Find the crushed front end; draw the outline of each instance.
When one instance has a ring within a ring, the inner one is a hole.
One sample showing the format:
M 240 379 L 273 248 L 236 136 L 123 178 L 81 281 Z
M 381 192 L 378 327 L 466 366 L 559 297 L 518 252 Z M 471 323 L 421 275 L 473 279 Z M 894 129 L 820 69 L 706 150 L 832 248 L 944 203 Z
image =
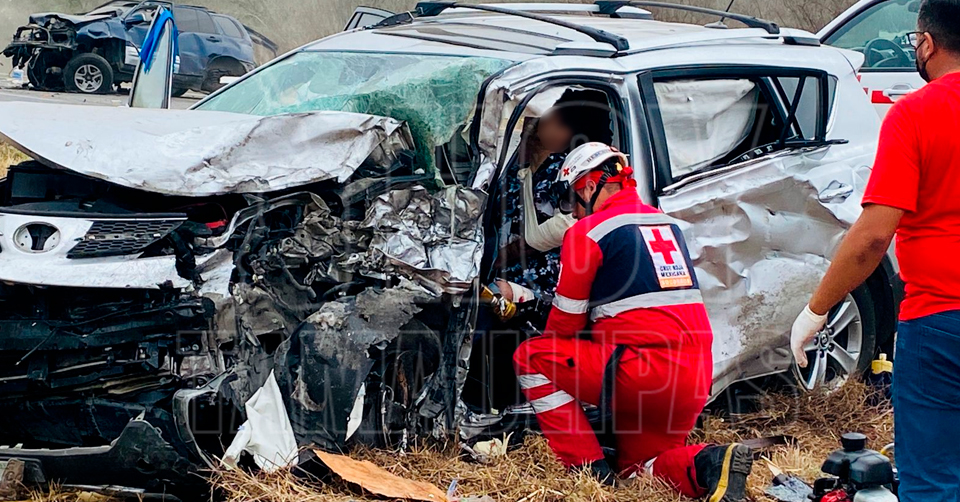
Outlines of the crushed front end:
M 179 175 L 171 164 L 155 173 L 132 171 L 103 175 L 123 162 L 75 163 L 77 170 L 49 167 L 59 161 L 55 152 L 29 144 L 50 139 L 10 133 L 9 138 L 27 151 L 46 150 L 49 156 L 11 168 L 0 187 L 0 446 L 0 460 L 18 459 L 26 463 L 23 482 L 126 487 L 152 493 L 188 494 L 204 486 L 200 471 L 215 466 L 242 427 L 250 400 L 274 374 L 298 446 L 339 450 L 353 443 L 402 446 L 417 437 L 441 436 L 455 431 L 475 308 L 472 296 L 482 250 L 483 192 L 456 185 L 439 189 L 432 173 L 414 169 L 411 135 L 400 121 L 354 114 L 298 115 L 277 119 L 184 111 L 221 134 L 234 125 L 244 140 L 223 139 L 242 147 L 211 157 L 198 148 L 210 173 L 230 165 L 236 178 L 221 175 L 214 190 L 208 175 L 187 158 Z M 260 159 L 264 141 L 273 142 L 278 128 L 287 134 L 312 133 L 347 141 L 302 154 L 306 160 L 327 154 L 323 172 L 291 162 L 288 177 L 257 178 L 242 171 Z M 209 135 L 188 127 L 189 136 L 209 147 Z M 335 131 L 319 131 L 319 122 L 340 124 Z M 183 160 L 187 146 L 178 141 L 175 158 Z

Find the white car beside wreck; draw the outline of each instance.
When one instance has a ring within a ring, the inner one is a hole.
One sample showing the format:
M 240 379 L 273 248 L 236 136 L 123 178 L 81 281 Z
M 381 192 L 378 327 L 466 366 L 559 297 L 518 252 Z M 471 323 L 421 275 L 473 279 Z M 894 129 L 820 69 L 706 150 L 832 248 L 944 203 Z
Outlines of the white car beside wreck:
M 0 460 L 18 458 L 26 462 L 25 481 L 119 486 L 187 494 L 201 479 L 194 474 L 222 454 L 245 418 L 244 405 L 273 373 L 297 443 L 335 450 L 355 442 L 401 446 L 416 438 L 458 434 L 468 442 L 525 414 L 505 351 L 470 357 L 480 347 L 478 287 L 493 280 L 503 212 L 502 178 L 516 154 L 523 119 L 538 116 L 568 90 L 590 92 L 606 101 L 615 146 L 631 156 L 643 199 L 679 221 L 686 234 L 714 329 L 714 397 L 736 382 L 794 370 L 788 347 L 788 327 L 824 272 L 844 230 L 856 219 L 880 124 L 855 76 L 864 56 L 820 45 L 814 35 L 745 16 L 726 15 L 748 27 L 723 29 L 655 21 L 638 2 L 598 2 L 595 6 L 459 6 L 437 3 L 304 46 L 253 72 L 186 111 L 96 108 L 32 103 L 0 103 L 0 136 L 34 159 L 12 168 L 0 186 L 0 446 Z M 867 367 L 876 350 L 893 336 L 898 289 L 897 267 L 892 254 L 868 281 L 832 312 L 830 323 L 811 351 L 811 368 L 800 375 L 803 387 L 835 385 Z

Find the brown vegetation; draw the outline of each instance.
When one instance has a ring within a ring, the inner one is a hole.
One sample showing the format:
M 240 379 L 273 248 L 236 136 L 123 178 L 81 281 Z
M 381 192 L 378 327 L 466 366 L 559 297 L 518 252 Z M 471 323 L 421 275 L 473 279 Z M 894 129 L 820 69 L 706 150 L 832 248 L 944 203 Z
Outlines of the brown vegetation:
M 820 466 L 828 453 L 838 448 L 840 434 L 851 431 L 864 432 L 870 439 L 870 446 L 877 449 L 893 440 L 892 411 L 889 407 L 870 405 L 870 388 L 855 382 L 834 393 L 793 396 L 774 394 L 762 398 L 761 412 L 724 419 L 711 416 L 693 436 L 693 440 L 719 443 L 783 434 L 796 438 L 796 444 L 771 449 L 756 463 L 750 481 L 750 501 L 769 502 L 762 494 L 772 476 L 767 464 L 768 460 L 787 473 L 795 474 L 811 483 L 819 474 Z M 460 497 L 488 495 L 498 501 L 550 502 L 556 501 L 599 502 L 637 501 L 666 502 L 681 500 L 673 491 L 652 478 L 643 477 L 626 486 L 613 490 L 604 488 L 586 476 L 568 474 L 554 458 L 545 440 L 538 436 L 530 436 L 522 447 L 488 465 L 482 465 L 462 459 L 453 451 L 423 449 L 401 454 L 390 451 L 362 450 L 353 455 L 369 460 L 395 474 L 412 479 L 430 482 L 444 490 L 456 478 Z M 336 480 L 319 480 L 286 472 L 275 474 L 251 474 L 241 471 L 226 471 L 215 474 L 215 482 L 229 502 L 261 501 L 266 502 L 320 502 L 373 501 L 356 489 Z
M 27 160 L 27 157 L 14 148 L 1 142 L 0 143 L 0 177 L 4 176 L 7 170 L 7 168 L 20 162 Z

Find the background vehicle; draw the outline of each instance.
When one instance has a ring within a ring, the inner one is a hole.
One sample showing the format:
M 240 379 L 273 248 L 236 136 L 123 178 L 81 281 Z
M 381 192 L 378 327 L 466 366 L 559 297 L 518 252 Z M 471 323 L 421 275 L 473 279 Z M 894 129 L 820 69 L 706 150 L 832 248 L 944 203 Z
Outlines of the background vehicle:
M 31 85 L 39 89 L 58 89 L 86 93 L 111 93 L 117 85 L 130 82 L 139 59 L 139 50 L 158 5 L 171 6 L 179 32 L 179 65 L 174 77 L 175 96 L 190 90 L 209 92 L 220 88 L 220 76 L 240 76 L 255 67 L 254 42 L 248 29 L 232 17 L 210 12 L 201 7 L 183 6 L 151 0 L 139 2 L 116 0 L 83 15 L 69 15 L 50 13 L 31 15 L 29 24 L 19 28 L 3 54 L 13 59 L 14 66 L 24 66 Z M 273 44 L 258 34 L 257 40 L 268 45 Z
M 896 100 L 926 84 L 917 71 L 915 49 L 910 41 L 910 34 L 916 31 L 920 0 L 861 0 L 821 30 L 817 35 L 824 44 L 860 52 L 865 55 L 865 61 L 860 71 L 861 83 L 879 114 L 883 116 Z
M 862 55 L 820 45 L 814 35 L 737 14 L 710 12 L 749 25 L 744 29 L 722 29 L 618 16 L 626 1 L 532 11 L 424 3 L 413 16 L 332 36 L 295 50 L 209 96 L 190 111 L 76 108 L 55 125 L 42 118 L 43 104 L 0 103 L 0 135 L 38 160 L 13 167 L 0 192 L 0 362 L 0 412 L 0 443 L 58 450 L 71 446 L 103 447 L 125 433 L 138 416 L 163 431 L 150 447 L 173 449 L 196 465 L 229 441 L 236 427 L 201 429 L 212 424 L 237 424 L 245 402 L 274 371 L 298 441 L 336 449 L 350 442 L 393 444 L 440 432 L 472 441 L 492 425 L 529 415 L 514 378 L 510 357 L 523 333 L 495 339 L 482 323 L 486 308 L 477 300 L 479 286 L 497 278 L 506 207 L 502 189 L 527 119 L 538 117 L 568 92 L 582 93 L 590 107 L 602 103 L 613 145 L 631 157 L 642 199 L 678 220 L 685 233 L 714 331 L 714 398 L 735 382 L 792 371 L 788 330 L 826 269 L 838 241 L 860 213 L 859 200 L 873 160 L 879 124 L 856 76 Z M 897 267 L 891 255 L 867 282 L 834 309 L 802 381 L 807 388 L 834 387 L 869 366 L 878 345 L 891 338 L 896 317 Z M 56 468 L 35 450 L 5 448 L 0 458 L 26 457 Z M 113 150 L 118 129 L 126 136 L 122 151 Z

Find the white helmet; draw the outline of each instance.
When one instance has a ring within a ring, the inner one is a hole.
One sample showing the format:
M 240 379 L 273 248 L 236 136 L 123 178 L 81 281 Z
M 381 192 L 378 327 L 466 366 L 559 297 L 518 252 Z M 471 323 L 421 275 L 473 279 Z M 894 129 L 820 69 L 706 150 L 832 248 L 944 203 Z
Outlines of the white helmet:
M 555 207 L 562 213 L 568 214 L 572 212 L 577 204 L 583 205 L 588 215 L 592 213 L 601 191 L 597 190 L 590 201 L 585 201 L 573 190 L 577 182 L 592 172 L 608 166 L 608 168 L 597 181 L 600 186 L 604 185 L 607 181 L 622 183 L 627 186 L 635 186 L 632 176 L 634 171 L 629 167 L 626 155 L 611 146 L 598 142 L 590 142 L 576 148 L 567 156 L 558 174 L 557 179 L 553 186 L 552 195 Z M 617 159 L 615 171 L 609 164 L 610 159 Z
M 560 170 L 556 182 L 561 183 L 566 182 L 571 187 L 580 179 L 588 173 L 600 167 L 608 160 L 612 158 L 619 158 L 621 165 L 625 167 L 629 164 L 626 155 L 613 147 L 600 142 L 591 142 L 579 146 L 568 154 Z

